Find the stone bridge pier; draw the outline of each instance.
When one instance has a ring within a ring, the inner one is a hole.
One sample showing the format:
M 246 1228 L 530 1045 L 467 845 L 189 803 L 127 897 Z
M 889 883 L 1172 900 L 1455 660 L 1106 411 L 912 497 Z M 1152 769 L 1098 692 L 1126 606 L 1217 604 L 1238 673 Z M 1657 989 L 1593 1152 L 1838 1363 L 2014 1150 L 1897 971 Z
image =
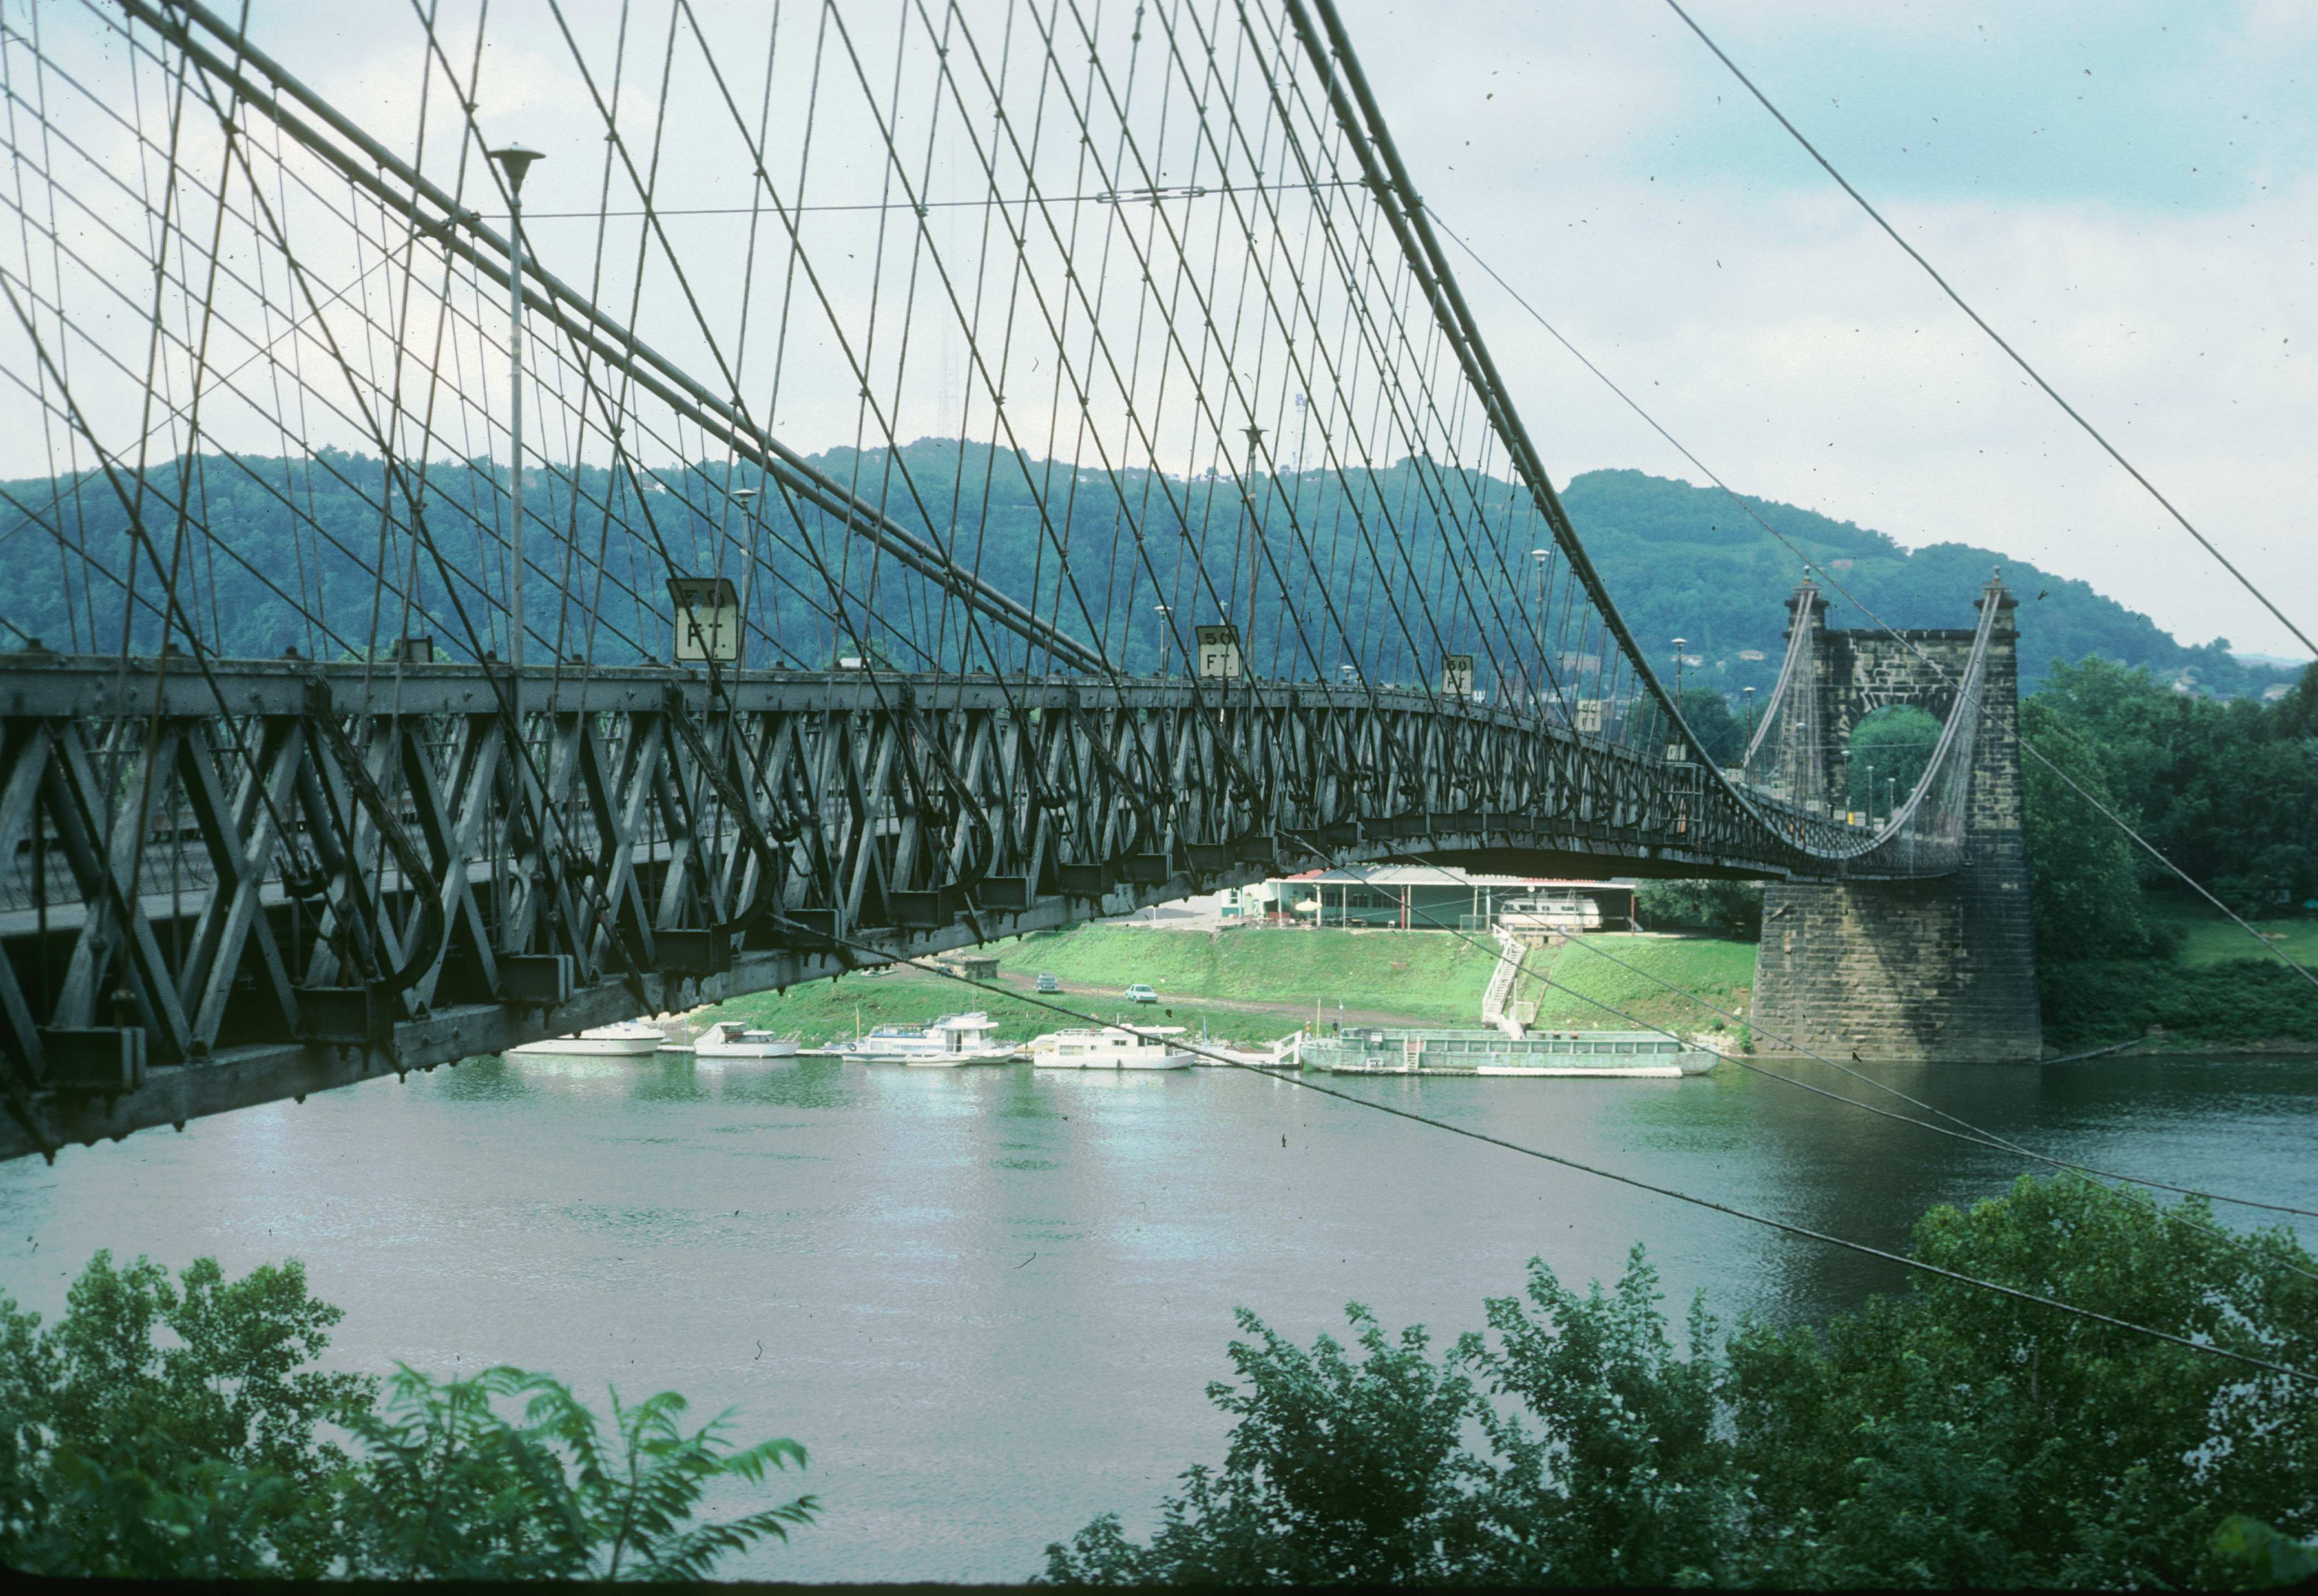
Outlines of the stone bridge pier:
M 1942 878 L 1886 882 L 1777 883 L 1767 886 L 1752 1003 L 1757 1050 L 1774 1054 L 1806 1048 L 1834 1058 L 1945 1063 L 2034 1060 L 2042 1054 L 2018 737 L 2016 600 L 1999 588 L 1973 760 L 1963 868 Z M 1789 603 L 1792 623 L 1811 632 L 1792 691 L 1810 695 L 1784 719 L 1781 767 L 1797 776 L 1796 801 L 1840 811 L 1846 802 L 1849 739 L 1861 719 L 1887 705 L 1913 704 L 1945 720 L 1972 649 L 1972 630 L 1912 630 L 1902 633 L 1826 627 L 1826 600 L 1807 582 Z

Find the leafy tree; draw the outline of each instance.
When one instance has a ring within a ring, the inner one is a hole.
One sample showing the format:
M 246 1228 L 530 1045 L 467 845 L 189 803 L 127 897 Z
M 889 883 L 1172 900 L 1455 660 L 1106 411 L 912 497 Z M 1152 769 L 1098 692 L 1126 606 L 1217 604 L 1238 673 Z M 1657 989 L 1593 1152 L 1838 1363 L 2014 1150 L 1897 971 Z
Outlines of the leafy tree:
M 1695 1305 L 1680 1348 L 1669 1332 L 1653 1272 L 1639 1248 L 1616 1287 L 1577 1296 L 1533 1260 L 1525 1294 L 1488 1303 L 1487 1332 L 1465 1336 L 1437 1366 L 1419 1330 L 1389 1338 L 1362 1309 L 1351 1310 L 1364 1359 L 1353 1363 L 1329 1337 L 1303 1355 L 1244 1313 L 1233 1359 L 1241 1383 L 1210 1390 L 1238 1422 L 1222 1475 L 1191 1469 L 1147 1545 L 1132 1542 L 1109 1516 L 1048 1550 L 1045 1580 L 1060 1583 L 1342 1582 L 1403 1577 L 1448 1583 L 1850 1586 L 2261 1584 L 2294 1575 L 2318 1520 L 2318 1408 L 2302 1381 L 1936 1276 L 1815 1329 L 1746 1323 L 1728 1337 Z M 1914 1233 L 1917 1258 L 2295 1369 L 2318 1367 L 2318 1272 L 2289 1232 L 2221 1233 L 2197 1198 L 2161 1209 L 2074 1177 L 2020 1180 L 2004 1197 L 1927 1213 Z
M 2044 757 L 2024 758 L 2024 820 L 2039 960 L 2054 964 L 2089 957 L 2143 955 L 2153 946 L 2150 927 L 2143 912 L 2134 845 L 2094 805 L 2120 812 L 2124 802 L 2110 788 L 2102 759 L 2064 717 L 2042 698 L 2030 698 L 2020 704 L 2021 731 Z
M 1432 1362 L 1421 1328 L 1390 1336 L 1356 1303 L 1346 1311 L 1363 1357 L 1355 1362 L 1334 1339 L 1323 1333 L 1307 1354 L 1242 1309 L 1235 1317 L 1252 1340 L 1232 1344 L 1231 1358 L 1243 1385 L 1210 1385 L 1208 1397 L 1239 1420 L 1220 1472 L 1194 1466 L 1147 1548 L 1127 1540 L 1114 1514 L 1099 1519 L 1080 1533 L 1071 1548 L 1049 1547 L 1050 1578 L 1080 1584 L 1438 1583 L 1452 1580 L 1487 1553 L 1474 1489 L 1487 1471 L 1463 1451 L 1460 1432 L 1478 1406 L 1470 1381 Z
M 2314 660 L 2305 667 L 2295 686 L 2279 703 L 2272 713 L 2276 717 L 2275 734 L 2285 739 L 2318 739 L 2318 660 Z
M 349 1484 L 345 1512 L 357 1563 L 396 1577 L 702 1580 L 720 1556 L 812 1522 L 818 1501 L 808 1494 L 725 1523 L 695 1526 L 689 1522 L 705 1489 L 722 1478 L 762 1483 L 768 1470 L 805 1465 L 804 1448 L 782 1438 L 734 1452 L 724 1439 L 725 1417 L 687 1435 L 676 1424 L 687 1403 L 669 1392 L 629 1407 L 613 1392 L 611 1445 L 597 1415 L 553 1377 L 501 1366 L 465 1380 L 439 1381 L 403 1366 L 389 1383 L 384 1410 L 358 1412 L 350 1422 L 367 1456 Z M 520 1418 L 501 1412 L 500 1403 L 523 1402 Z
M 1693 928 L 1713 930 L 1750 939 L 1759 938 L 1763 912 L 1763 885 L 1757 882 L 1705 879 L 1641 882 L 1636 892 L 1636 910 L 1640 919 L 1649 928 Z
M 121 1269 L 101 1251 L 68 1291 L 67 1311 L 51 1330 L 0 1296 L 0 1562 L 138 1577 L 198 1572 L 220 1577 L 272 1567 L 306 1578 L 323 1571 L 333 1556 L 328 1498 L 346 1456 L 317 1432 L 357 1412 L 371 1396 L 371 1383 L 357 1376 L 312 1371 L 341 1311 L 310 1296 L 300 1265 L 263 1266 L 229 1283 L 213 1259 L 195 1261 L 173 1286 L 166 1270 L 143 1260 Z
M 2318 896 L 2318 838 L 2305 818 L 2318 810 L 2318 738 L 2307 734 L 2305 688 L 2297 688 L 2280 707 L 2267 709 L 2245 700 L 2224 704 L 2170 690 L 2143 672 L 2089 659 L 2075 666 L 2057 666 L 2035 698 L 2098 754 L 2111 789 L 2155 847 L 2242 913 L 2265 913 Z M 2144 883 L 2171 879 L 2153 860 L 2139 865 Z
M 1745 755 L 1748 728 L 1734 715 L 1723 693 L 1712 687 L 1685 687 L 1676 701 L 1684 719 L 1699 740 L 1709 758 L 1718 767 L 1734 767 Z
M 197 1260 L 175 1283 L 145 1259 L 120 1269 L 101 1251 L 69 1291 L 66 1311 L 52 1328 L 0 1296 L 0 1563 L 35 1573 L 123 1577 L 706 1578 L 719 1557 L 811 1522 L 819 1504 L 806 1495 L 719 1524 L 691 1522 L 705 1491 L 725 1478 L 761 1484 L 768 1470 L 805 1464 L 804 1448 L 784 1439 L 734 1451 L 722 1418 L 690 1434 L 678 1428 L 685 1401 L 670 1392 L 627 1407 L 613 1394 L 611 1436 L 561 1382 L 508 1367 L 447 1383 L 403 1367 L 381 1394 L 374 1379 L 310 1370 L 341 1311 L 310 1296 L 300 1265 L 265 1266 L 229 1282 L 214 1260 Z M 352 1453 L 327 1437 L 333 1429 L 355 1442 Z
M 1848 747 L 1847 803 L 1854 810 L 1882 815 L 1909 796 L 1927 767 L 1941 731 L 1941 722 L 1927 712 L 1910 705 L 1891 705 L 1869 714 L 1854 729 Z

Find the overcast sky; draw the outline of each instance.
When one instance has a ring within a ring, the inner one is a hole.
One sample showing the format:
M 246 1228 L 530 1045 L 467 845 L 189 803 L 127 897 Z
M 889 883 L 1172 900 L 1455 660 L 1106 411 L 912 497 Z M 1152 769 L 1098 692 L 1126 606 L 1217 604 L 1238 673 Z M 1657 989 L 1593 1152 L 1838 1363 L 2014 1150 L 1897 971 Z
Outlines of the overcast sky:
M 2185 636 L 2304 657 L 2304 650 L 1983 337 L 1819 170 L 1658 0 L 1568 4 L 1339 2 L 1425 198 L 1535 305 L 1734 486 L 1887 531 L 1905 544 L 1968 539 L 2082 578 Z M 2318 4 L 2009 0 L 2005 4 L 1696 0 L 1691 13 L 1891 221 L 2305 631 L 2318 632 L 2316 333 L 2312 327 Z M 1465 283 L 1541 452 L 1558 477 L 1607 465 L 1696 475 L 1472 268 Z
M 2085 579 L 2191 641 L 2299 655 L 2293 640 L 1971 325 L 1744 92 L 1660 0 L 1338 0 L 1416 182 L 1436 213 L 1733 486 L 1887 531 L 1907 545 L 1966 539 Z M 2017 0 L 1981 8 L 1951 0 L 1695 0 L 1694 14 L 1824 150 L 2017 346 L 2307 631 L 2318 632 L 2318 542 L 2311 532 L 2318 394 L 2308 311 L 2318 256 L 2313 64 L 2318 62 L 2318 4 L 2305 0 Z M 1468 263 L 1463 283 L 1541 454 L 1558 480 L 1603 466 L 1697 475 Z M 498 0 L 484 61 L 481 123 L 563 153 L 533 179 L 540 211 L 592 204 L 601 139 L 539 0 Z M 368 126 L 409 127 L 416 102 L 410 11 L 318 6 L 258 4 L 251 30 Z M 667 190 L 727 205 L 747 170 L 682 139 Z M 734 222 L 686 221 L 685 247 L 705 277 L 743 274 Z M 540 221 L 541 257 L 585 277 L 586 227 Z M 851 428 L 784 407 L 772 424 L 797 448 L 824 449 Z M 565 13 L 600 55 L 622 14 L 612 0 L 565 0 Z M 769 13 L 756 0 L 697 0 L 712 28 L 750 38 Z M 897 14 L 891 0 L 848 0 L 843 13 L 871 29 Z M 674 117 L 701 116 L 697 84 L 669 90 Z M 103 41 L 94 20 L 59 5 L 56 19 Z M 649 79 L 640 75 L 627 103 L 650 125 Z M 780 94 L 780 114 L 803 117 L 806 96 Z M 1110 24 L 1129 0 L 1101 0 Z

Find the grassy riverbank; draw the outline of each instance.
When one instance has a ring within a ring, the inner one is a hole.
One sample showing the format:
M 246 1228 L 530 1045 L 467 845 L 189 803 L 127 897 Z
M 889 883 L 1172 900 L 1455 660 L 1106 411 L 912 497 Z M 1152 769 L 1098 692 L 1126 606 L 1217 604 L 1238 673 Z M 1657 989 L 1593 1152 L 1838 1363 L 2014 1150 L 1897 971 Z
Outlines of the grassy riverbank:
M 2248 961 L 2263 962 L 2263 955 L 2242 928 L 2221 917 L 2211 906 L 2200 901 L 2151 894 L 2143 898 L 2143 913 L 2152 923 L 2176 928 L 2180 941 L 2173 955 L 2174 962 L 2186 967 L 2201 968 Z M 2307 917 L 2249 920 L 2260 937 L 2306 967 L 2318 967 L 2318 919 Z
M 1316 1002 L 1323 1021 L 1474 1026 L 1496 957 L 1494 943 L 1436 933 L 1240 928 L 1214 934 L 1097 925 L 991 945 L 1002 984 L 1024 994 L 1018 998 L 904 967 L 876 978 L 857 975 L 732 1000 L 699 1016 L 702 1022 L 730 1018 L 802 1036 L 809 1045 L 850 1038 L 858 1026 L 923 1022 L 965 1008 L 988 1009 L 1007 1039 L 1021 1039 L 1074 1022 L 1027 1000 L 1038 973 L 1054 974 L 1065 989 L 1049 1000 L 1101 1019 L 1172 1025 L 1249 1043 L 1272 1040 L 1312 1018 Z M 1589 939 L 1602 953 L 1570 946 L 1532 955 L 1515 996 L 1538 1002 L 1538 1025 L 1571 1029 L 1625 1029 L 1629 1022 L 1586 1000 L 1597 999 L 1644 1021 L 1686 1031 L 1718 1029 L 1718 1017 L 1649 980 L 1655 975 L 1744 1016 L 1752 976 L 1753 944 L 1715 938 L 1611 936 Z M 1137 981 L 1154 985 L 1162 999 L 1157 1006 L 1127 1004 L 1123 989 Z
M 809 1047 L 851 1039 L 858 1031 L 882 1024 L 922 1023 L 965 1009 L 984 1009 L 998 1024 L 1002 1040 L 1020 1041 L 1080 1022 L 1032 1002 L 906 968 L 879 978 L 854 974 L 793 988 L 785 992 L 752 994 L 705 1010 L 697 1017 L 700 1024 L 734 1018 L 786 1034 L 795 1031 Z M 1128 1005 L 1114 990 L 1104 993 L 1066 992 L 1048 999 L 1052 1003 L 1108 1021 L 1186 1027 L 1197 1037 L 1203 1025 L 1210 1036 L 1244 1043 L 1269 1042 L 1297 1028 L 1292 1016 L 1171 999 L 1157 1007 Z
M 1239 928 L 1214 934 L 1096 925 L 1054 936 L 1025 938 L 996 947 L 1002 972 L 1028 979 L 1043 971 L 1068 983 L 1117 992 L 1132 982 L 1149 982 L 1166 999 L 1208 999 L 1295 1006 L 1308 1018 L 1316 998 L 1331 1019 L 1340 1000 L 1352 1009 L 1383 1011 L 1443 1025 L 1475 1023 L 1496 957 L 1495 943 L 1431 932 Z
M 2037 971 L 2045 1042 L 2066 1052 L 2088 1049 L 2160 1031 L 2166 1047 L 2305 1051 L 2318 1045 L 2318 989 L 2286 965 L 2256 959 L 2200 964 L 2176 960 L 2145 959 L 2043 964 Z
M 1536 1024 L 1551 1029 L 1631 1029 L 1631 1022 L 1609 1010 L 1619 1009 L 1644 1026 L 1660 1026 L 1684 1033 L 1734 1029 L 1731 1023 L 1682 993 L 1687 992 L 1742 1018 L 1749 1012 L 1756 944 L 1712 937 L 1677 937 L 1631 935 L 1589 936 L 1586 946 L 1568 943 L 1549 954 L 1532 953 L 1516 989 L 1516 999 L 1538 1002 Z
M 1323 1022 L 1474 1026 L 1495 959 L 1494 944 L 1440 933 L 1250 928 L 1208 933 L 1098 925 L 990 945 L 1009 996 L 906 968 L 876 978 L 856 975 L 736 1000 L 702 1015 L 800 1033 L 810 1046 L 852 1037 L 858 1026 L 922 1022 L 966 1008 L 986 1009 L 1011 1041 L 1076 1022 L 1027 1000 L 1037 973 L 1055 974 L 1065 989 L 1050 1001 L 1096 1018 L 1183 1027 L 1238 1042 L 1266 1043 L 1312 1019 L 1316 1000 Z M 2248 1050 L 2318 1045 L 2318 991 L 2282 964 L 2263 961 L 2240 929 L 2206 919 L 2171 957 L 2039 964 L 2046 1045 L 2070 1053 L 2158 1032 L 2172 1047 Z M 1634 1023 L 1689 1033 L 1745 1032 L 1684 992 L 1743 1018 L 1749 1014 L 1756 945 L 1722 937 L 1605 935 L 1531 955 L 1514 996 L 1536 1004 L 1536 1025 L 1560 1029 L 1625 1029 Z M 2303 963 L 2318 963 L 2318 941 L 2306 922 L 2283 922 L 2290 936 L 2278 944 Z M 1161 995 L 1157 1007 L 1124 1002 L 1125 987 L 1148 982 Z

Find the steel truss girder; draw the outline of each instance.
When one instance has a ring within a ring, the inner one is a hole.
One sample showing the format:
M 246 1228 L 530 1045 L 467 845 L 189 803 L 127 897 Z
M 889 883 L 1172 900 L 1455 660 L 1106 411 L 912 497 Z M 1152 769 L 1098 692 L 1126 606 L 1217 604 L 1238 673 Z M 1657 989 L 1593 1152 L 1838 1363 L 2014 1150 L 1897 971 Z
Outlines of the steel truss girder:
M 11 656 L 0 673 L 0 1031 L 8 1099 L 0 1156 L 17 1155 L 472 1055 L 646 1011 L 671 1009 L 1302 869 L 1392 855 L 1667 874 L 1810 875 L 1846 829 L 1806 813 L 1732 803 L 1700 775 L 1506 712 L 1425 695 L 1321 685 L 1042 677 L 901 677 L 857 672 L 726 674 L 717 685 L 669 668 L 486 675 L 487 667 L 157 661 Z

